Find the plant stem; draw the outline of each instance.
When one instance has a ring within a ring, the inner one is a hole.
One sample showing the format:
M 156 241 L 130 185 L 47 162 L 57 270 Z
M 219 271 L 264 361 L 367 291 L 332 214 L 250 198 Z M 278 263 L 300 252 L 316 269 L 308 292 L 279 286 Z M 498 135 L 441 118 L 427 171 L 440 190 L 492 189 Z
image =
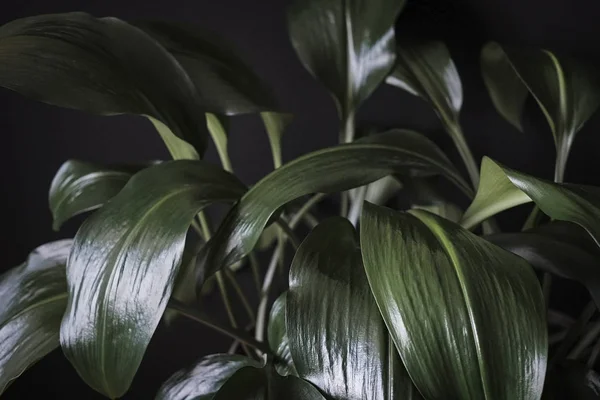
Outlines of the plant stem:
M 357 194 L 347 215 L 348 220 L 356 227 L 359 218 L 361 213 L 363 204 L 368 190 L 368 185 L 357 188 Z
M 343 111 L 341 117 L 342 122 L 343 126 L 340 135 L 339 143 L 350 143 L 354 140 L 355 132 L 355 116 L 353 111 Z M 350 196 L 348 190 L 340 193 L 341 197 L 340 216 L 346 216 L 348 213 L 350 201 Z
M 442 117 L 442 122 L 453 141 L 465 165 L 474 188 L 477 189 L 480 177 L 479 176 L 479 168 L 467 143 L 459 123 Z
M 255 340 L 255 339 L 249 336 L 243 331 L 236 328 L 226 327 L 180 302 L 172 298 L 168 303 L 168 307 L 193 320 L 222 333 L 238 341 L 254 348 L 266 354 L 272 354 L 272 353 L 266 344 Z
M 254 252 L 250 252 L 249 256 L 248 257 L 251 267 L 253 278 L 255 285 L 257 293 L 258 294 L 260 294 L 261 285 L 260 282 L 260 267 L 258 261 Z
M 295 233 L 293 230 L 284 219 L 280 218 L 276 220 L 276 222 L 280 229 L 284 232 L 287 237 L 291 242 L 293 247 L 296 249 L 300 246 L 300 242 Z
M 230 283 L 233 287 L 236 293 L 243 305 L 246 311 L 251 322 L 255 324 L 255 316 L 251 306 L 248 299 L 241 288 L 236 280 L 235 276 L 229 268 L 225 267 L 224 269 L 226 277 Z
M 590 356 L 587 362 L 587 367 L 591 369 L 593 369 L 600 354 L 600 340 L 599 338 L 596 342 L 596 343 L 592 349 Z
M 571 327 L 566 337 L 558 349 L 554 356 L 550 361 L 548 369 L 550 369 L 562 361 L 585 327 L 596 311 L 596 304 L 591 300 L 586 306 L 579 317 Z
M 547 272 L 543 274 L 542 281 L 542 291 L 546 307 L 546 309 L 548 309 L 550 305 L 550 299 L 552 280 L 552 275 Z
M 580 357 L 582 352 L 600 335 L 600 323 L 595 323 L 591 328 L 580 340 L 577 344 L 571 351 L 567 357 L 569 359 L 576 359 Z

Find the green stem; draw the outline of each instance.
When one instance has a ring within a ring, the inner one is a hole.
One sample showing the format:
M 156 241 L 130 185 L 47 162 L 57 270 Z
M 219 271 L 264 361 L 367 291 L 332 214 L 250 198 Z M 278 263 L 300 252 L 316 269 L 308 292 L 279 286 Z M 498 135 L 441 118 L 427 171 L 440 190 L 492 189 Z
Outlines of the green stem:
M 260 294 L 261 285 L 260 282 L 260 267 L 258 261 L 254 252 L 251 252 L 248 256 L 248 257 L 251 267 L 253 278 L 255 285 L 256 288 L 257 294 Z
M 348 220 L 356 227 L 359 218 L 361 213 L 363 204 L 368 190 L 368 185 L 357 188 L 357 193 L 350 209 L 347 215 Z
M 292 228 L 286 222 L 286 221 L 281 218 L 279 218 L 276 222 L 280 228 L 291 242 L 293 247 L 296 249 L 300 246 L 300 242 L 298 238 Z
M 595 323 L 589 330 L 580 340 L 574 347 L 567 357 L 569 359 L 578 359 L 583 351 L 594 342 L 594 341 L 600 334 L 600 323 Z
M 587 362 L 587 367 L 591 369 L 593 369 L 600 354 L 600 340 L 599 338 L 596 342 L 596 343 L 592 349 L 590 356 Z
M 596 311 L 596 304 L 591 300 L 586 306 L 580 316 L 570 328 L 568 333 L 553 357 L 550 361 L 548 369 L 552 369 L 556 365 L 562 361 L 581 333 Z
M 465 138 L 459 123 L 457 122 L 446 121 L 442 120 L 443 123 L 446 129 L 453 141 L 465 165 L 474 188 L 477 189 L 480 177 L 478 164 L 477 164 Z
M 221 325 L 221 324 L 214 321 L 210 318 L 202 314 L 180 302 L 174 299 L 171 299 L 168 304 L 169 308 L 178 312 L 182 315 L 193 320 L 222 333 L 230 337 L 256 349 L 266 354 L 273 354 L 265 343 L 259 342 L 254 339 L 241 330 Z
M 225 275 L 231 285 L 234 289 L 237 295 L 245 309 L 251 322 L 255 324 L 255 316 L 251 306 L 248 299 L 241 288 L 236 280 L 235 276 L 229 268 L 224 268 Z

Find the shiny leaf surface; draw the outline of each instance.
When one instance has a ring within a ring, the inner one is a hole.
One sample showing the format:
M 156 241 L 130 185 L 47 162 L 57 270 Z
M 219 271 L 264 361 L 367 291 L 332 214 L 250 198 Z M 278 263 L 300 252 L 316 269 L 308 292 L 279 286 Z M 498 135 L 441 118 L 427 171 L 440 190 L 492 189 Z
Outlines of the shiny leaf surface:
M 362 399 L 366 400 L 405 399 L 416 399 L 420 397 L 402 364 L 370 290 L 363 267 L 355 229 L 346 218 L 334 217 L 319 224 L 306 238 L 295 255 L 290 272 L 290 286 L 287 303 L 287 326 L 292 356 L 300 377 L 311 382 L 331 399 Z
M 441 151 L 430 141 L 420 134 L 410 131 L 394 130 L 385 133 L 369 136 L 352 143 L 324 149 L 300 157 L 269 174 L 256 184 L 229 213 L 217 232 L 206 248 L 206 256 L 209 275 L 222 266 L 234 264 L 250 252 L 255 246 L 269 219 L 276 210 L 290 201 L 307 194 L 318 192 L 332 193 L 342 191 L 367 184 L 390 174 L 409 174 L 415 171 L 440 173 L 453 182 L 466 193 L 471 194 L 468 185 Z
M 482 182 L 472 203 L 465 213 L 461 222 L 462 226 L 469 228 L 497 213 L 518 205 L 533 201 L 546 214 L 554 219 L 576 223 L 586 229 L 595 241 L 600 245 L 600 189 L 595 187 L 571 184 L 555 183 L 534 177 L 503 166 L 484 156 L 481 170 Z
M 61 325 L 61 344 L 65 354 L 85 381 L 95 389 L 113 398 L 121 396 L 128 388 L 171 294 L 181 261 L 187 231 L 194 216 L 204 207 L 215 202 L 235 201 L 246 191 L 245 186 L 232 175 L 210 164 L 199 161 L 171 161 L 146 169 L 135 175 L 117 196 L 83 224 L 76 236 L 67 267 L 67 276 L 70 296 L 67 311 Z
M 400 0 L 296 0 L 288 10 L 288 24 L 291 41 L 302 63 L 332 94 L 342 117 L 346 118 L 383 82 L 395 63 L 395 48 L 394 23 L 405 2 Z
M 270 312 L 267 333 L 268 331 L 268 341 L 271 349 L 278 358 L 275 367 L 278 373 L 284 376 L 291 375 L 298 376 L 291 354 L 290 350 L 286 324 L 287 292 L 283 292 L 273 304 Z
M 261 367 L 260 363 L 242 355 L 217 354 L 204 357 L 196 364 L 190 368 L 178 371 L 167 380 L 160 388 L 155 400 L 212 400 L 214 396 L 228 379 L 235 373 L 242 368 L 247 367 Z
M 59 333 L 60 323 L 67 304 L 67 287 L 65 273 L 65 267 L 72 240 L 68 239 L 49 243 L 41 246 L 31 253 L 25 263 L 6 272 L 0 276 L 0 296 L 2 303 L 0 310 L 0 395 L 7 386 L 33 364 L 59 346 Z
M 239 370 L 229 379 L 211 400 L 322 400 L 326 399 L 311 384 L 301 379 L 294 376 L 281 377 L 269 365 L 264 368 L 245 367 Z
M 96 18 L 84 13 L 65 13 L 24 18 L 7 23 L 0 28 L 0 85 L 37 100 L 56 105 L 103 115 L 126 114 L 146 115 L 160 121 L 178 138 L 190 143 L 201 156 L 206 146 L 206 123 L 202 105 L 192 82 L 184 70 L 166 50 L 144 32 L 116 18 Z
M 402 213 L 365 203 L 361 222 L 361 243 L 365 268 L 374 296 L 410 376 L 426 399 L 540 399 L 546 368 L 547 338 L 544 301 L 536 276 L 525 261 L 446 220 L 423 211 Z
M 135 173 L 143 167 L 109 167 L 73 160 L 69 160 L 62 165 L 57 172 L 51 184 L 49 195 L 49 203 L 53 218 L 53 228 L 57 231 L 64 222 L 76 215 L 99 208 L 118 193 Z

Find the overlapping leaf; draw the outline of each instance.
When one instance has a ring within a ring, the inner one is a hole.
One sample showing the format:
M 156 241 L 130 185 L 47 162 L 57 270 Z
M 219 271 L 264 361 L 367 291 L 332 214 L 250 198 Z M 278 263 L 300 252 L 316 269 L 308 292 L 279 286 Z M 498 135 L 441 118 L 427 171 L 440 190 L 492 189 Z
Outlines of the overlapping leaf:
M 298 0 L 289 8 L 288 19 L 289 33 L 293 45 L 302 63 L 333 95 L 342 118 L 348 118 L 354 111 L 379 85 L 385 78 L 393 67 L 395 59 L 395 46 L 394 23 L 405 2 L 400 0 Z
M 59 346 L 59 333 L 60 323 L 67 304 L 67 289 L 65 267 L 72 240 L 68 239 L 49 243 L 41 246 L 31 253 L 24 264 L 12 269 L 0 276 L 0 296 L 2 303 L 0 310 L 0 395 L 9 384 L 30 366 Z
M 167 51 L 143 31 L 115 18 L 96 18 L 84 13 L 65 13 L 23 18 L 0 27 L 0 86 L 10 89 L 37 100 L 56 105 L 90 112 L 103 115 L 128 114 L 146 115 L 160 121 L 170 129 L 165 133 L 170 139 L 174 135 L 193 146 L 189 151 L 202 155 L 206 147 L 206 122 L 201 101 L 191 80 L 184 70 Z
M 547 338 L 544 301 L 536 276 L 525 261 L 446 220 L 423 211 L 401 213 L 366 203 L 361 220 L 361 242 L 364 263 L 371 289 L 408 372 L 420 392 L 428 399 L 539 399 L 542 393 L 546 366 Z
M 273 304 L 270 312 L 268 326 L 268 343 L 277 358 L 275 366 L 277 372 L 284 376 L 291 375 L 298 376 L 291 354 L 289 344 L 289 338 L 287 333 L 286 320 L 287 292 L 283 292 Z
M 296 253 L 290 272 L 290 288 L 288 293 L 286 322 L 292 356 L 299 376 L 311 382 L 331 399 L 356 399 L 373 400 L 421 398 L 404 368 L 371 293 L 362 264 L 360 251 L 354 228 L 346 218 L 334 217 L 321 223 L 309 234 Z
M 420 134 L 410 131 L 394 130 L 385 133 L 369 136 L 353 143 L 324 149 L 303 156 L 285 165 L 268 175 L 256 184 L 252 188 L 230 212 L 213 238 L 206 247 L 207 274 L 211 274 L 221 266 L 234 264 L 246 255 L 253 249 L 269 219 L 276 210 L 290 201 L 307 194 L 318 192 L 338 192 L 364 185 L 391 174 L 411 174 L 415 172 L 440 173 L 453 182 L 466 193 L 470 195 L 469 186 L 441 151 L 430 141 Z
M 61 344 L 66 355 L 86 382 L 95 389 L 113 398 L 121 396 L 128 388 L 141 360 L 147 345 L 163 313 L 180 265 L 187 231 L 194 216 L 204 207 L 214 202 L 235 201 L 246 191 L 245 186 L 233 176 L 215 166 L 199 161 L 171 161 L 146 169 L 135 175 L 115 198 L 85 222 L 77 233 L 67 268 L 67 275 L 70 295 L 67 311 L 61 325 Z
M 254 367 L 259 368 L 262 364 L 245 356 L 224 354 L 214 354 L 203 358 L 191 368 L 182 370 L 177 372 L 161 386 L 155 400 L 212 400 L 214 396 L 228 379 L 235 373 L 242 368 L 247 367 Z

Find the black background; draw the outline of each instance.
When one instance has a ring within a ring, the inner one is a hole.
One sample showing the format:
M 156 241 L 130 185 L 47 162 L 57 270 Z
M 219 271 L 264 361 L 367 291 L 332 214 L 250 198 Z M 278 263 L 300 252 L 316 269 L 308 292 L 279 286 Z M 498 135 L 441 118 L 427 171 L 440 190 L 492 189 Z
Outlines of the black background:
M 479 71 L 478 57 L 481 46 L 490 39 L 513 45 L 544 47 L 594 62 L 600 61 L 600 9 L 594 0 L 410 0 L 397 24 L 398 34 L 446 40 L 462 77 L 465 97 L 461 121 L 476 158 L 486 154 L 514 168 L 548 178 L 552 178 L 554 150 L 551 134 L 533 103 L 528 105 L 524 135 L 515 130 L 495 112 L 485 90 Z M 61 163 L 70 158 L 101 162 L 143 161 L 168 157 L 158 136 L 145 119 L 125 116 L 99 117 L 37 103 L 5 90 L 0 90 L 1 179 L 3 198 L 2 238 L 0 248 L 2 271 L 19 264 L 34 247 L 48 241 L 73 235 L 80 220 L 70 222 L 58 233 L 52 231 L 47 202 L 47 192 L 51 179 Z M 192 22 L 218 32 L 234 43 L 260 76 L 270 84 L 284 109 L 297 116 L 284 139 L 284 159 L 289 160 L 299 155 L 336 142 L 338 135 L 338 124 L 334 105 L 328 94 L 300 65 L 287 37 L 285 18 L 286 0 L 156 0 L 152 1 L 124 0 L 81 1 L 71 0 L 20 0 L 1 4 L 0 24 L 29 15 L 84 10 L 98 16 L 115 16 L 123 19 L 160 18 Z M 170 374 L 205 354 L 226 351 L 230 342 L 207 329 L 180 320 L 168 328 L 161 325 L 151 345 L 126 399 L 149 399 Z M 408 127 L 427 133 L 458 162 L 456 153 L 433 113 L 424 102 L 390 87 L 382 87 L 363 106 L 358 117 L 360 125 Z M 102 398 L 83 383 L 58 349 L 28 371 L 10 387 L 4 395 L 6 399 L 45 398 Z M 245 183 L 253 183 L 271 169 L 271 158 L 267 140 L 256 117 L 240 117 L 234 122 L 230 153 L 236 171 Z M 599 170 L 600 118 L 597 114 L 589 122 L 575 141 L 565 180 L 578 183 L 600 184 Z M 517 228 L 526 209 L 506 214 L 501 221 L 504 227 Z M 206 305 L 221 314 L 213 298 Z M 208 159 L 216 161 L 215 151 L 211 149 Z

